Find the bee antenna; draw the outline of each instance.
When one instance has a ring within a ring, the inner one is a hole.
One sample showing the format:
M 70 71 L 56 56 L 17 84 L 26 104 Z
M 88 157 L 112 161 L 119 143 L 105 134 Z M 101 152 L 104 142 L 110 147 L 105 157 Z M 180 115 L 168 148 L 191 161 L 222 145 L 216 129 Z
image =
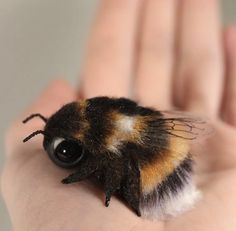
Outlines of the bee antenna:
M 21 122 L 26 123 L 27 123 L 27 122 L 35 117 L 40 117 L 38 118 L 42 119 L 46 124 L 48 119 L 42 115 L 38 113 L 37 114 L 33 114 L 29 116 Z
M 28 136 L 23 140 L 24 144 L 26 142 L 35 136 L 39 134 L 41 134 L 45 136 L 45 132 L 42 130 L 38 130 L 34 132 Z

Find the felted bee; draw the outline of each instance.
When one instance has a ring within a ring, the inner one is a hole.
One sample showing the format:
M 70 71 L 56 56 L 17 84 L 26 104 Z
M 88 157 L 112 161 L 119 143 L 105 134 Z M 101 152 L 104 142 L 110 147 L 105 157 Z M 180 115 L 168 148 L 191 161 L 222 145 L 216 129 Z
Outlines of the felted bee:
M 44 129 L 36 131 L 24 139 L 24 143 L 36 135 L 44 134 L 43 146 L 52 161 L 57 165 L 64 168 L 74 168 L 75 172 L 62 180 L 63 185 L 81 181 L 89 177 L 95 177 L 103 186 L 105 194 L 105 206 L 109 206 L 111 197 L 114 193 L 118 193 L 123 197 L 138 216 L 164 218 L 175 215 L 192 207 L 200 194 L 192 182 L 193 161 L 190 151 L 189 141 L 196 139 L 204 133 L 204 121 L 180 113 L 159 111 L 153 109 L 140 106 L 135 102 L 125 98 L 96 97 L 82 101 L 69 103 L 64 106 L 49 118 L 46 118 L 40 114 L 34 114 L 25 119 L 23 124 L 35 117 L 39 117 L 46 123 Z

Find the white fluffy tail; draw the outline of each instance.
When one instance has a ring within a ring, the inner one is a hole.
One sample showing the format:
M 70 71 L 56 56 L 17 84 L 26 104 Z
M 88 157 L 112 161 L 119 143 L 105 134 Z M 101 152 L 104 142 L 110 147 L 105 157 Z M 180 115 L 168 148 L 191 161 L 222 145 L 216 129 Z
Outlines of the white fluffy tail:
M 197 190 L 195 186 L 192 182 L 188 182 L 183 188 L 176 193 L 170 192 L 161 199 L 158 199 L 155 204 L 154 202 L 152 205 L 141 204 L 140 207 L 141 215 L 146 218 L 151 219 L 166 219 L 175 216 L 193 208 L 195 204 L 201 197 L 201 191 Z

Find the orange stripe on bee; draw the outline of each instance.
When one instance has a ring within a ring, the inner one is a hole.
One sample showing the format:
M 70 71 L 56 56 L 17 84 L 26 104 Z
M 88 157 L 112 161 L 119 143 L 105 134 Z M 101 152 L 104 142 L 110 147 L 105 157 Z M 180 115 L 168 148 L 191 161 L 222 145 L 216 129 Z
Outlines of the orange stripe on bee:
M 81 117 L 80 120 L 80 126 L 81 126 L 79 131 L 76 135 L 76 138 L 80 140 L 81 141 L 85 140 L 84 139 L 84 136 L 89 129 L 90 125 L 86 118 L 85 112 L 88 105 L 87 101 L 85 100 L 78 102 L 78 104 L 79 108 Z
M 188 156 L 189 152 L 189 144 L 184 140 L 178 139 L 171 137 L 168 149 L 163 153 L 157 154 L 157 158 L 153 161 L 147 165 L 146 165 L 140 169 L 141 181 L 141 189 L 144 194 L 147 194 L 152 192 L 157 186 L 159 184 L 169 175 L 173 172 L 178 165 Z

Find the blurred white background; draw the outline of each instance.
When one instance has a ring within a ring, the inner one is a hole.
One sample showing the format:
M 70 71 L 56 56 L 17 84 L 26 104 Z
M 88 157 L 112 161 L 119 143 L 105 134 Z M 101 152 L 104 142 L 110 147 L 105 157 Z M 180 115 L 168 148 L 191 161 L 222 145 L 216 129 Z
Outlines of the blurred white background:
M 80 66 L 83 56 L 85 42 L 89 31 L 98 2 L 98 0 L 42 0 L 38 1 L 34 0 L 0 0 L 0 103 L 1 107 L 0 126 L 0 169 L 2 168 L 4 160 L 4 144 L 3 146 L 4 133 L 8 125 L 13 118 L 36 97 L 47 83 L 54 78 L 61 77 L 65 78 L 74 84 L 78 79 Z M 223 17 L 226 24 L 236 22 L 236 0 L 222 0 Z M 10 220 L 0 196 L 0 231 L 12 231 Z

